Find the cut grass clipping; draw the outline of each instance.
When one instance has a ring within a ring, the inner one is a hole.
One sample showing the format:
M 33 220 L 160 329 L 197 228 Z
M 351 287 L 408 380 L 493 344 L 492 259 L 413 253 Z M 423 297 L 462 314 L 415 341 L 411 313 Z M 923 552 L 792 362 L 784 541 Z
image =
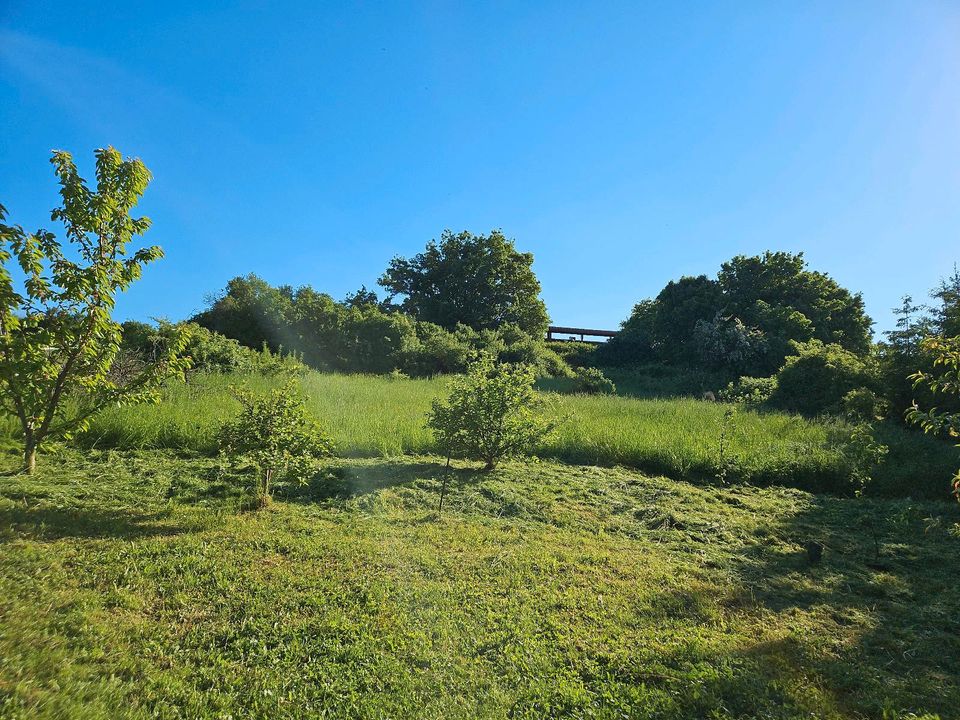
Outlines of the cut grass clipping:
M 617 469 L 507 463 L 490 475 L 458 462 L 442 519 L 435 512 L 444 458 L 340 459 L 322 479 L 278 499 L 265 512 L 238 512 L 238 488 L 217 483 L 215 459 L 162 452 L 66 452 L 46 457 L 36 478 L 6 477 L 0 491 L 0 712 L 4 719 L 99 718 L 471 718 L 880 718 L 934 712 L 951 719 L 960 705 L 960 595 L 955 591 L 960 562 L 951 528 L 960 517 L 956 504 L 838 498 L 779 488 L 702 487 Z M 865 517 L 885 517 L 878 562 L 862 524 Z M 823 560 L 811 565 L 803 546 L 812 539 L 824 547 Z M 0 471 L 12 469 L 16 455 L 0 458 Z

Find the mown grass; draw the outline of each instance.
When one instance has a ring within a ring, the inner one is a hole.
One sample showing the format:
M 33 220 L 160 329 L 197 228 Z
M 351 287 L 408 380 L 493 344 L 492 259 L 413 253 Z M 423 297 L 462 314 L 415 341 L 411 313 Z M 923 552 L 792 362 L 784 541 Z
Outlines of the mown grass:
M 237 513 L 238 490 L 217 480 L 212 459 L 161 452 L 65 452 L 45 458 L 39 475 L 3 477 L 0 492 L 0 717 L 10 720 L 61 718 L 634 718 L 874 718 L 932 711 L 953 718 L 960 703 L 960 611 L 957 506 L 945 503 L 830 498 L 789 489 L 697 486 L 617 469 L 510 463 L 489 476 L 457 464 L 442 518 L 434 510 L 443 467 L 441 458 L 344 459 L 306 489 L 280 499 L 265 512 Z M 868 517 L 883 518 L 880 559 L 864 529 Z M 808 539 L 825 544 L 824 560 L 811 565 L 802 550 Z M 0 470 L 14 467 L 15 456 L 0 457 Z
M 581 464 L 624 466 L 681 479 L 711 482 L 726 468 L 726 481 L 781 485 L 842 494 L 853 492 L 843 449 L 851 429 L 841 422 L 819 422 L 779 413 L 738 412 L 725 429 L 728 448 L 722 457 L 719 449 L 726 405 L 685 398 L 653 399 L 613 396 L 552 396 L 556 416 L 563 420 L 557 432 L 539 451 L 540 456 Z M 396 380 L 381 376 L 356 376 L 310 373 L 301 382 L 309 409 L 333 436 L 342 454 L 353 457 L 387 457 L 436 451 L 433 440 L 423 421 L 433 399 L 444 392 L 447 380 Z M 155 448 L 184 449 L 207 453 L 215 452 L 217 426 L 237 410 L 229 387 L 239 383 L 264 391 L 281 381 L 255 376 L 197 376 L 188 384 L 172 384 L 160 405 L 109 409 L 95 419 L 89 431 L 77 438 L 82 447 L 134 449 Z M 878 470 L 867 493 L 886 497 L 949 498 L 949 480 L 960 461 L 957 451 L 950 445 L 890 423 L 880 427 L 880 437 L 891 449 L 886 461 Z

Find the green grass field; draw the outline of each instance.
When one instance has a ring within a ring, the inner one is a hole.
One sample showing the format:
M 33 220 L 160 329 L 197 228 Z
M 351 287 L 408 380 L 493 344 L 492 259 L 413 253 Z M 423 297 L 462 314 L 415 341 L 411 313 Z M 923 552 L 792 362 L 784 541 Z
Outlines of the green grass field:
M 237 512 L 239 490 L 216 479 L 213 459 L 163 451 L 65 451 L 44 456 L 38 476 L 0 478 L 0 716 L 6 720 L 162 718 L 880 718 L 930 712 L 954 719 L 960 706 L 960 555 L 954 525 L 960 518 L 956 504 L 815 496 L 795 489 L 701 486 L 620 469 L 511 463 L 486 476 L 458 462 L 443 516 L 435 512 L 443 459 L 429 456 L 338 460 L 323 479 L 259 512 Z M 825 544 L 823 561 L 809 564 L 802 547 L 810 539 Z M 866 518 L 880 518 L 881 557 L 876 558 Z M 0 455 L 0 471 L 15 468 L 15 455 Z
M 613 396 L 556 396 L 556 414 L 564 419 L 557 434 L 539 451 L 540 456 L 576 464 L 622 466 L 679 479 L 712 482 L 723 465 L 729 464 L 728 481 L 785 485 L 810 490 L 848 494 L 852 491 L 842 450 L 850 430 L 842 423 L 813 421 L 778 413 L 738 412 L 727 431 L 731 451 L 723 461 L 718 450 L 725 405 L 686 398 L 640 398 Z M 434 451 L 435 447 L 423 421 L 432 399 L 444 391 L 446 380 L 395 380 L 382 376 L 356 376 L 310 373 L 301 381 L 308 407 L 337 441 L 341 453 L 353 457 L 390 457 Z M 243 383 L 264 390 L 280 382 L 256 376 L 195 376 L 189 384 L 173 384 L 160 405 L 110 409 L 95 419 L 90 430 L 78 439 L 83 447 L 98 449 L 185 449 L 209 453 L 215 452 L 217 426 L 237 409 L 229 390 L 231 384 Z M 960 461 L 953 446 L 887 422 L 880 429 L 880 439 L 891 447 L 887 460 L 877 471 L 868 493 L 876 496 L 945 499 L 949 496 L 949 481 Z M 14 427 L 8 422 L 6 432 L 8 437 Z

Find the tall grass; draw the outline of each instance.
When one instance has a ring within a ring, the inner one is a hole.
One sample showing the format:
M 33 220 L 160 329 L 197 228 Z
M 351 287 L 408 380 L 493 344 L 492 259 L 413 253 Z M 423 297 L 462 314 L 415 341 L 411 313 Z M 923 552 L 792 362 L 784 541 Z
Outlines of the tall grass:
M 841 422 L 820 422 L 779 413 L 737 412 L 725 429 L 728 449 L 722 458 L 719 449 L 726 405 L 690 399 L 641 399 L 616 396 L 550 395 L 557 401 L 553 410 L 562 420 L 557 432 L 540 450 L 540 455 L 575 463 L 630 467 L 679 479 L 712 480 L 725 469 L 726 481 L 786 485 L 814 491 L 850 492 L 849 469 L 842 450 L 850 429 Z M 435 452 L 433 440 L 423 421 L 433 399 L 445 391 L 447 380 L 392 379 L 388 377 L 309 373 L 301 382 L 307 406 L 334 438 L 342 454 L 359 458 Z M 169 386 L 160 405 L 111 408 L 96 417 L 90 428 L 76 439 L 84 447 L 139 449 L 168 448 L 215 452 L 217 426 L 237 410 L 230 386 L 241 385 L 264 393 L 282 381 L 253 375 L 196 375 L 189 382 Z M 960 460 L 952 446 L 890 424 L 881 427 L 880 437 L 891 449 L 868 491 L 879 496 L 947 497 L 950 478 Z M 15 429 L 9 424 L 1 428 L 8 437 Z

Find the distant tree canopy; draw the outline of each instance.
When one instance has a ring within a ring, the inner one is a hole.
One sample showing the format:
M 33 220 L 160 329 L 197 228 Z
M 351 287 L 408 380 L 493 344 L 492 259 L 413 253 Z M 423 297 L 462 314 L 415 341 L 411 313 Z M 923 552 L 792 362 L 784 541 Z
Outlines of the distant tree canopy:
M 488 235 L 474 235 L 468 232 L 454 233 L 448 230 L 441 235 L 440 241 L 430 241 L 424 251 L 410 259 L 395 257 L 379 281 L 392 297 L 402 297 L 401 308 L 416 319 L 433 323 L 452 331 L 459 323 L 477 330 L 497 329 L 506 324 L 516 325 L 533 337 L 541 337 L 545 332 L 549 321 L 545 305 L 539 297 L 541 286 L 532 269 L 533 254 L 517 252 L 512 240 L 507 239 L 500 230 L 494 230 Z
M 480 350 L 492 353 L 504 361 L 526 363 L 535 366 L 540 374 L 569 374 L 569 366 L 539 337 L 534 337 L 515 323 L 502 323 L 498 328 L 477 330 L 464 324 L 456 324 L 450 331 L 432 322 L 417 320 L 396 308 L 378 302 L 375 294 L 363 288 L 341 302 L 308 286 L 294 289 L 288 286 L 275 287 L 255 275 L 233 278 L 222 293 L 212 298 L 208 308 L 194 317 L 192 322 L 255 349 L 265 345 L 272 351 L 295 352 L 314 368 L 350 372 L 382 373 L 398 370 L 413 375 L 421 376 L 464 371 L 470 354 Z
M 705 363 L 743 374 L 770 374 L 781 366 L 791 347 L 790 343 L 814 340 L 834 344 L 860 355 L 870 351 L 871 324 L 861 296 L 847 291 L 825 273 L 808 270 L 802 253 L 767 252 L 758 257 L 738 256 L 722 265 L 716 281 L 702 275 L 669 282 L 656 298 L 638 303 L 616 338 L 604 347 L 603 359 L 609 363 L 624 364 L 652 361 L 692 365 Z
M 250 274 L 243 277 L 236 277 L 229 281 L 223 294 L 210 298 L 208 308 L 194 317 L 193 321 L 205 328 L 219 333 L 249 347 L 258 348 L 265 343 L 275 351 L 284 344 L 283 331 L 289 323 L 293 302 L 293 289 L 289 286 L 274 287 L 256 275 Z

